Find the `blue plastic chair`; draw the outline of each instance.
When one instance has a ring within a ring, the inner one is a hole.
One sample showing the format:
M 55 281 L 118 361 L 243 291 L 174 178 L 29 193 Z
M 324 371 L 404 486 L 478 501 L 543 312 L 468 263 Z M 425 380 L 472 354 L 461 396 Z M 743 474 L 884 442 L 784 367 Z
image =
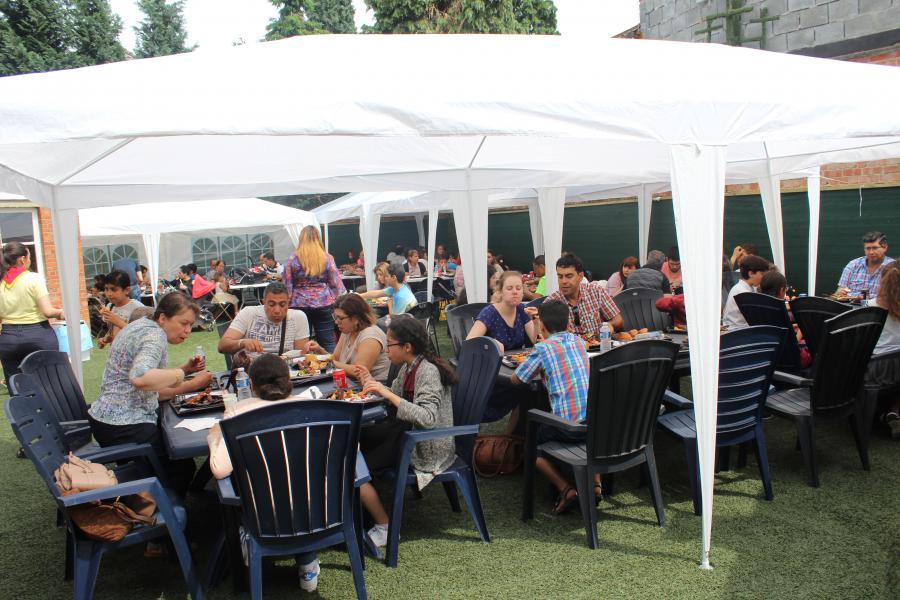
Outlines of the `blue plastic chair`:
M 487 303 L 470 303 L 463 305 L 457 305 L 453 309 L 446 312 L 447 326 L 456 355 L 459 356 L 462 344 L 472 327 L 477 316 L 482 309 L 488 305 Z
M 453 511 L 461 512 L 456 489 L 461 492 L 481 538 L 486 543 L 490 542 L 477 482 L 472 465 L 474 442 L 500 366 L 501 354 L 495 341 L 483 336 L 462 342 L 459 354 L 458 381 L 453 391 L 454 426 L 429 430 L 413 430 L 405 432 L 402 438 L 396 472 L 385 474 L 393 480 L 395 485 L 385 562 L 388 567 L 397 567 L 400 534 L 405 487 L 416 485 L 416 477 L 410 469 L 410 458 L 417 442 L 448 437 L 456 437 L 456 459 L 452 465 L 434 478 L 435 482 L 442 483 Z
M 66 436 L 74 446 L 80 446 L 90 442 L 91 432 L 87 418 L 87 406 L 81 387 L 72 370 L 68 355 L 62 352 L 46 350 L 39 350 L 29 354 L 21 363 L 21 371 L 33 378 L 36 384 L 40 386 L 49 405 L 53 410 L 65 432 Z
M 777 355 L 787 334 L 787 329 L 771 326 L 754 326 L 722 334 L 720 340 L 718 404 L 716 446 L 724 449 L 749 442 L 753 443 L 766 500 L 773 500 L 773 493 L 762 422 L 762 410 L 769 392 Z M 657 420 L 662 429 L 680 439 L 684 445 L 695 514 L 700 515 L 701 511 L 696 424 L 692 402 L 672 392 L 666 392 L 666 402 L 681 409 L 666 413 Z
M 237 495 L 230 495 L 224 486 L 218 488 L 225 504 L 240 504 L 244 529 L 247 533 L 251 595 L 254 600 L 262 599 L 262 557 L 302 553 L 346 543 L 358 599 L 367 598 L 354 507 L 354 479 L 363 404 L 331 401 L 283 401 L 223 420 L 220 424 L 233 466 L 232 479 L 237 483 Z
M 744 292 L 733 297 L 742 314 L 749 325 L 754 326 L 768 325 L 786 329 L 793 332 L 793 325 L 784 301 L 775 297 L 760 293 L 750 292 Z M 799 372 L 801 368 L 800 348 L 795 335 L 786 336 L 775 362 L 777 371 Z
M 202 600 L 203 592 L 196 576 L 188 544 L 184 534 L 187 519 L 184 508 L 175 502 L 164 487 L 159 476 L 162 472 L 154 451 L 149 444 L 127 444 L 102 449 L 85 457 L 94 462 L 105 463 L 141 458 L 147 460 L 156 471 L 157 476 L 125 480 L 139 472 L 134 465 L 126 465 L 116 469 L 118 485 L 66 496 L 60 494 L 52 473 L 64 462 L 69 450 L 65 438 L 53 411 L 40 392 L 33 396 L 14 396 L 5 404 L 5 413 L 16 436 L 55 500 L 67 527 L 66 568 L 66 579 L 74 578 L 74 600 L 88 600 L 92 597 L 101 560 L 104 554 L 110 551 L 142 543 L 168 535 L 172 541 L 191 596 L 195 600 Z M 140 492 L 150 493 L 157 505 L 157 525 L 137 526 L 120 541 L 111 543 L 92 540 L 84 536 L 69 517 L 69 509 L 95 501 L 110 499 Z

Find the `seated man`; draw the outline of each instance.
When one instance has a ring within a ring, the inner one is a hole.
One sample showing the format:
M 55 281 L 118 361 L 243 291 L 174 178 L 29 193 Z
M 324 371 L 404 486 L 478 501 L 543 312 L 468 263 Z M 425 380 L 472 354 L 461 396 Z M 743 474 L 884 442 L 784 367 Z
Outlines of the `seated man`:
M 663 265 L 661 271 L 667 278 L 674 293 L 677 293 L 678 289 L 683 287 L 682 278 L 683 280 L 683 274 L 681 267 L 679 251 L 677 246 L 673 246 L 668 252 L 665 263 Z
M 671 294 L 672 290 L 669 281 L 662 271 L 663 266 L 666 260 L 665 254 L 658 250 L 654 250 L 648 253 L 647 260 L 642 267 L 631 272 L 625 281 L 625 289 L 644 288 L 657 289 L 661 290 L 664 294 Z
M 533 260 L 532 264 L 534 277 L 525 281 L 524 298 L 527 300 L 532 300 L 546 296 L 546 274 L 545 259 L 544 255 L 538 255 Z
M 556 268 L 559 290 L 549 295 L 547 300 L 558 300 L 566 303 L 570 313 L 568 330 L 579 335 L 589 333 L 598 338 L 603 322 L 608 322 L 614 331 L 621 329 L 624 323 L 618 307 L 600 282 L 585 282 L 583 265 L 580 259 L 572 253 L 565 253 L 556 263 Z
M 130 317 L 134 310 L 144 305 L 131 297 L 131 287 L 129 275 L 123 271 L 113 271 L 106 276 L 105 290 L 106 296 L 110 303 L 109 307 L 101 306 L 99 310 L 102 319 L 108 326 L 108 331 L 106 335 L 98 339 L 98 346 L 102 348 L 111 343 L 118 332 L 130 322 Z
M 850 261 L 843 270 L 838 285 L 837 296 L 844 298 L 876 298 L 880 284 L 883 266 L 889 264 L 895 260 L 885 255 L 888 249 L 886 235 L 879 231 L 867 232 L 863 237 L 863 241 L 865 256 Z
M 755 292 L 761 281 L 763 276 L 770 268 L 770 262 L 760 257 L 752 255 L 747 255 L 741 258 L 740 265 L 741 280 L 729 291 L 723 314 L 723 326 L 729 329 L 737 329 L 749 326 L 734 299 L 738 293 Z
M 269 280 L 283 281 L 284 266 L 276 261 L 273 252 L 268 251 L 260 255 L 260 264 L 264 269 Z
M 580 337 L 566 331 L 569 317 L 565 303 L 557 300 L 548 300 L 537 309 L 543 342 L 538 343 L 513 374 L 511 380 L 514 385 L 529 382 L 537 373 L 541 372 L 553 414 L 567 420 L 581 422 L 585 421 L 589 386 L 589 360 L 585 343 Z M 558 515 L 568 510 L 577 500 L 577 493 L 572 484 L 563 477 L 549 460 L 543 457 L 537 457 L 535 466 L 557 488 L 559 495 L 552 512 Z M 538 444 L 550 441 L 581 442 L 585 439 L 584 434 L 577 435 L 542 425 L 538 429 Z M 598 475 L 595 495 L 601 494 Z
M 385 285 L 383 289 L 368 291 L 360 295 L 365 299 L 383 297 L 388 297 L 389 314 L 401 314 L 408 311 L 417 305 L 417 301 L 414 294 L 408 286 L 404 283 L 407 274 L 402 264 L 393 263 L 388 266 L 384 280 Z
M 305 351 L 309 338 L 309 327 L 307 317 L 301 310 L 289 310 L 289 297 L 284 284 L 280 282 L 272 282 L 264 290 L 262 305 L 245 307 L 240 311 L 220 340 L 218 346 L 218 352 L 225 354 L 234 354 L 242 350 L 246 351 L 251 361 L 263 353 L 283 355 L 287 351 L 295 350 Z

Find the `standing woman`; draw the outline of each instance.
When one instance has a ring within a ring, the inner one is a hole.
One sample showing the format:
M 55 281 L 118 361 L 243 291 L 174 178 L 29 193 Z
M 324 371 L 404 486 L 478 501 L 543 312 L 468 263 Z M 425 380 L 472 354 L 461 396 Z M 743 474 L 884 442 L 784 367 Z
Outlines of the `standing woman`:
M 49 318 L 65 319 L 63 310 L 52 306 L 44 277 L 29 270 L 31 259 L 29 249 L 21 242 L 9 242 L 2 247 L 2 282 L 0 286 L 0 322 L 2 326 L 0 333 L 0 359 L 6 380 L 20 372 L 20 364 L 27 355 L 36 350 L 59 350 L 58 340 L 48 321 Z
M 290 308 L 301 309 L 306 315 L 309 323 L 313 326 L 318 343 L 330 353 L 335 347 L 334 314 L 334 303 L 337 298 L 345 293 L 340 270 L 338 269 L 332 256 L 326 253 L 317 226 L 306 226 L 300 232 L 298 248 L 284 266 L 284 283 L 288 292 Z

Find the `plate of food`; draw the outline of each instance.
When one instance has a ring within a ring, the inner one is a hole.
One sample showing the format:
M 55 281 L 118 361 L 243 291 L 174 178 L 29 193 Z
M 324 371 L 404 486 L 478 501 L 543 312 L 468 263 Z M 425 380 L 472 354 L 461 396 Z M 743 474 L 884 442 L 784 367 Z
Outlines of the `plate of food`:
M 220 410 L 224 408 L 224 392 L 219 386 L 219 384 L 214 378 L 208 387 L 200 391 L 177 395 L 171 401 L 173 409 L 178 416 L 192 415 L 198 413 L 216 410 Z
M 331 377 L 333 358 L 331 354 L 325 355 L 307 354 L 294 360 L 291 365 L 291 379 L 293 383 L 303 384 L 327 379 Z
M 380 396 L 373 394 L 364 395 L 361 390 L 350 388 L 338 389 L 333 391 L 327 398 L 331 400 L 341 400 L 351 402 L 379 402 L 384 399 Z
M 586 332 L 580 336 L 585 343 L 588 350 L 595 350 L 600 349 L 601 343 L 598 337 L 592 332 Z
M 525 359 L 531 352 L 531 350 L 517 350 L 515 351 L 511 351 L 504 354 L 501 359 L 502 364 L 510 368 L 514 369 L 523 363 Z

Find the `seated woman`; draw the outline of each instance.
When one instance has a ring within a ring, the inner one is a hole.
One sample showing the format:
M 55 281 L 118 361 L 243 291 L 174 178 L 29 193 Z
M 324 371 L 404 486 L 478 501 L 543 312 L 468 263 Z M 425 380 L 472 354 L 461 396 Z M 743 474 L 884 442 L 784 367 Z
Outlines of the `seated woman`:
M 626 280 L 629 274 L 640 266 L 636 257 L 631 256 L 624 258 L 618 270 L 609 277 L 607 281 L 606 291 L 612 296 L 614 296 L 621 292 L 625 287 Z
M 225 415 L 226 419 L 264 406 L 268 406 L 270 402 L 288 399 L 293 391 L 288 365 L 274 354 L 263 354 L 253 362 L 249 369 L 250 384 L 253 396 L 236 404 L 233 412 Z M 219 480 L 230 476 L 233 468 L 219 425 L 215 423 L 206 437 L 209 448 L 209 462 L 212 473 Z M 316 591 L 320 567 L 316 552 L 307 552 L 294 556 L 299 569 L 300 585 L 305 592 Z M 367 498 L 374 496 L 377 502 L 377 495 L 371 483 L 365 483 L 361 489 L 363 504 L 367 506 Z M 358 454 L 357 465 L 357 478 L 368 475 L 368 470 L 362 456 Z M 383 507 L 382 514 L 372 514 L 377 519 L 383 515 Z M 379 501 L 377 507 L 381 506 Z
M 498 277 L 496 287 L 499 291 L 499 298 L 481 310 L 468 334 L 467 339 L 484 336 L 491 337 L 500 343 L 502 351 L 525 347 L 526 337 L 533 343 L 536 338 L 535 326 L 531 318 L 526 313 L 521 303 L 523 298 L 524 286 L 522 275 L 516 271 L 505 271 Z
M 118 334 L 110 347 L 98 398 L 90 406 L 88 415 L 93 435 L 102 447 L 125 443 L 149 443 L 158 455 L 176 490 L 182 493 L 186 490 L 194 472 L 194 460 L 169 460 L 158 424 L 160 403 L 172 399 L 175 395 L 205 388 L 211 382 L 212 374 L 205 371 L 202 358 L 194 357 L 179 368 L 166 368 L 168 344 L 180 344 L 186 340 L 199 310 L 198 305 L 184 294 L 170 293 L 160 300 L 152 318 L 139 319 L 125 326 Z M 185 375 L 196 372 L 192 380 L 185 381 Z
M 865 384 L 885 388 L 895 387 L 900 379 L 900 323 L 900 261 L 896 261 L 883 266 L 880 284 L 876 298 L 869 300 L 869 305 L 878 306 L 889 312 L 867 369 Z M 880 400 L 880 419 L 889 429 L 892 438 L 900 438 L 900 395 L 894 394 Z
M 237 316 L 239 309 L 239 299 L 234 294 L 230 293 L 230 286 L 228 278 L 225 274 L 225 261 L 220 259 L 215 261 L 212 276 L 215 286 L 212 301 L 219 304 L 229 304 L 233 306 L 232 318 Z
M 360 445 L 373 472 L 395 467 L 403 433 L 410 429 L 432 429 L 453 426 L 453 414 L 451 388 L 457 381 L 456 374 L 447 362 L 434 356 L 425 327 L 418 319 L 406 317 L 392 320 L 387 332 L 388 357 L 393 364 L 402 366 L 391 387 L 387 387 L 360 369 L 364 392 L 378 394 L 396 408 L 396 415 L 363 429 L 360 436 Z M 451 465 L 455 459 L 455 444 L 453 438 L 447 437 L 418 443 L 412 453 L 410 464 L 416 476 L 418 488 L 423 489 L 439 473 Z M 361 490 L 363 502 L 375 520 L 375 525 L 368 533 L 375 546 L 386 546 L 389 521 L 373 488 Z
M 361 296 L 356 294 L 346 294 L 337 299 L 334 308 L 334 321 L 341 334 L 340 338 L 333 352 L 335 368 L 344 369 L 348 375 L 358 380 L 360 371 L 368 373 L 378 381 L 383 381 L 387 379 L 390 363 L 387 354 L 387 339 L 385 333 L 375 324 L 376 318 L 371 308 Z M 310 342 L 308 351 L 322 354 L 327 353 L 315 342 Z
M 402 314 L 406 312 L 417 305 L 416 297 L 411 290 L 404 282 L 406 277 L 406 273 L 403 266 L 398 264 L 391 264 L 386 268 L 385 283 L 385 287 L 380 290 L 368 291 L 360 295 L 364 298 L 371 298 L 388 297 L 389 314 Z
M 428 273 L 424 261 L 419 260 L 420 257 L 419 250 L 415 248 L 409 248 L 406 253 L 406 261 L 404 261 L 403 266 L 404 270 L 408 273 L 409 277 L 426 277 Z

